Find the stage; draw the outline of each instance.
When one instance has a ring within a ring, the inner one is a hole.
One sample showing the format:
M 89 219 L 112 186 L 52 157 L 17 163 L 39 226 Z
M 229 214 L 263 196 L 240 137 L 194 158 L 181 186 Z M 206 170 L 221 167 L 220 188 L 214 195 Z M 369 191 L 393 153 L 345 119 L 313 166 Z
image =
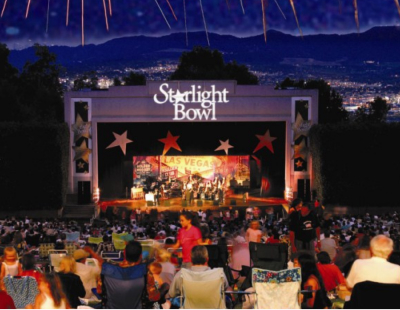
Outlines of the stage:
M 234 209 L 239 209 L 258 206 L 262 210 L 270 206 L 282 206 L 287 212 L 288 201 L 282 198 L 266 197 L 257 197 L 249 196 L 244 202 L 243 195 L 232 195 L 224 199 L 226 200 L 217 205 L 217 201 L 209 200 L 193 199 L 190 205 L 182 198 L 175 198 L 165 199 L 161 198 L 159 204 L 150 204 L 143 199 L 136 200 L 132 199 L 123 199 L 101 200 L 98 203 L 102 212 L 105 212 L 108 206 L 125 207 L 129 210 L 138 209 L 144 211 L 149 208 L 153 209 L 157 209 L 158 212 L 168 211 L 179 212 L 183 209 L 193 211 L 204 210 L 218 210 L 222 208 L 225 209 L 231 207 Z

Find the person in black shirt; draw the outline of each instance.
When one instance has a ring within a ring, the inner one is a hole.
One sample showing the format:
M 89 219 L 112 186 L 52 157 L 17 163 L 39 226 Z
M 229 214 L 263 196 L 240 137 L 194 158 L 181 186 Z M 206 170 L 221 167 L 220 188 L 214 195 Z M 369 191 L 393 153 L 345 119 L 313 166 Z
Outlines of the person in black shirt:
M 292 253 L 294 253 L 298 250 L 306 250 L 311 252 L 315 255 L 314 242 L 316 238 L 318 247 L 320 248 L 320 225 L 317 217 L 315 213 L 311 211 L 309 205 L 303 205 L 299 211 L 292 212 L 290 216 L 289 229 L 289 235 L 291 243 L 292 249 Z

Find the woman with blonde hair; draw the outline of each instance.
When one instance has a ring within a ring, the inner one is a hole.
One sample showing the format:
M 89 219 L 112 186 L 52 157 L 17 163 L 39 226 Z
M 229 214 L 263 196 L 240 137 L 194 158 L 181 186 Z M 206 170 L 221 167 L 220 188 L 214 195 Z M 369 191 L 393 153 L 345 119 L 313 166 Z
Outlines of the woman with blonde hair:
M 64 292 L 59 276 L 55 273 L 46 273 L 40 282 L 39 287 L 39 293 L 36 298 L 35 302 L 34 309 L 66 309 L 70 308 L 70 306 Z
M 78 297 L 84 297 L 86 293 L 82 282 L 80 277 L 76 273 L 76 263 L 75 259 L 71 256 L 66 256 L 61 259 L 58 275 L 67 298 L 72 308 L 77 308 L 81 303 Z

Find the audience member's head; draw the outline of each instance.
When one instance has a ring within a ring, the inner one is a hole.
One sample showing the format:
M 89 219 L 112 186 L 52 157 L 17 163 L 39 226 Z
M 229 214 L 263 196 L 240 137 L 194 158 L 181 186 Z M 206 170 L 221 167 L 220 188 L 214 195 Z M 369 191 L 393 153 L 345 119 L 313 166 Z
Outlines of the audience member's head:
M 73 258 L 74 258 L 76 262 L 83 262 L 85 261 L 88 256 L 89 258 L 89 253 L 82 249 L 76 249 L 73 254 Z
M 156 274 L 157 275 L 161 274 L 162 270 L 162 266 L 161 264 L 157 262 L 154 262 L 149 265 L 149 269 L 152 274 Z
M 291 208 L 293 208 L 297 210 L 299 210 L 301 207 L 303 203 L 303 200 L 300 198 L 296 198 L 292 201 Z
M 317 254 L 317 256 L 318 262 L 322 264 L 330 264 L 331 262 L 331 261 L 330 257 L 328 253 L 324 251 L 322 251 Z
M 140 243 L 136 241 L 130 241 L 126 246 L 125 250 L 126 256 L 126 260 L 130 262 L 137 262 L 140 260 L 142 253 L 142 247 Z
M 171 252 L 168 251 L 164 249 L 160 248 L 161 249 L 157 249 L 156 254 L 156 258 L 158 262 L 170 262 L 171 256 L 172 256 Z
M 393 240 L 384 235 L 378 235 L 371 239 L 370 246 L 371 251 L 373 256 L 380 257 L 386 259 L 388 258 L 393 251 Z
M 198 246 L 194 246 L 191 251 L 191 256 L 192 264 L 195 265 L 203 265 L 207 264 L 208 260 L 208 252 L 206 247 L 201 245 L 196 245 Z
M 27 253 L 22 256 L 21 261 L 22 268 L 24 271 L 33 270 L 35 269 L 35 264 L 36 262 L 33 254 L 29 253 Z
M 67 256 L 63 257 L 60 263 L 59 270 L 59 272 L 64 273 L 76 273 L 76 263 L 75 259 L 71 256 Z

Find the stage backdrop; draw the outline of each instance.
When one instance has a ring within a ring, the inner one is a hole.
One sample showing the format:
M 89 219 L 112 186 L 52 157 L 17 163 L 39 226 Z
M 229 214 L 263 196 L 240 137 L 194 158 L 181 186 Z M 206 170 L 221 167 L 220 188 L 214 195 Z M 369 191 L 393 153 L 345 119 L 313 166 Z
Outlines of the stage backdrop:
M 232 155 L 241 157 L 246 163 L 244 167 L 250 167 L 250 187 L 256 191 L 263 184 L 263 194 L 267 196 L 283 197 L 285 182 L 285 149 L 286 127 L 285 122 L 191 122 L 147 123 L 97 123 L 98 165 L 99 184 L 102 199 L 106 198 L 124 198 L 130 196 L 130 189 L 133 185 L 134 160 L 139 162 L 148 158 L 162 156 L 161 164 L 167 164 L 167 161 L 177 161 L 184 162 L 190 159 L 186 168 L 193 173 L 198 169 L 196 160 L 193 156 L 200 156 L 204 159 L 208 156 L 222 162 L 225 156 L 230 166 L 229 159 Z M 185 167 L 168 162 L 168 168 L 164 167 L 165 171 L 174 167 L 180 166 L 177 173 L 186 173 Z M 139 168 L 143 171 L 149 168 L 144 160 Z M 157 169 L 162 169 L 158 165 L 150 170 L 158 175 Z
M 196 175 L 211 181 L 216 177 L 224 177 L 228 185 L 230 180 L 234 177 L 240 185 L 247 179 L 250 183 L 250 175 L 249 156 L 133 156 L 133 183 L 137 186 L 145 186 L 147 176 L 160 177 L 164 180 L 169 179 L 177 179 L 181 180 L 185 179 L 190 175 Z

